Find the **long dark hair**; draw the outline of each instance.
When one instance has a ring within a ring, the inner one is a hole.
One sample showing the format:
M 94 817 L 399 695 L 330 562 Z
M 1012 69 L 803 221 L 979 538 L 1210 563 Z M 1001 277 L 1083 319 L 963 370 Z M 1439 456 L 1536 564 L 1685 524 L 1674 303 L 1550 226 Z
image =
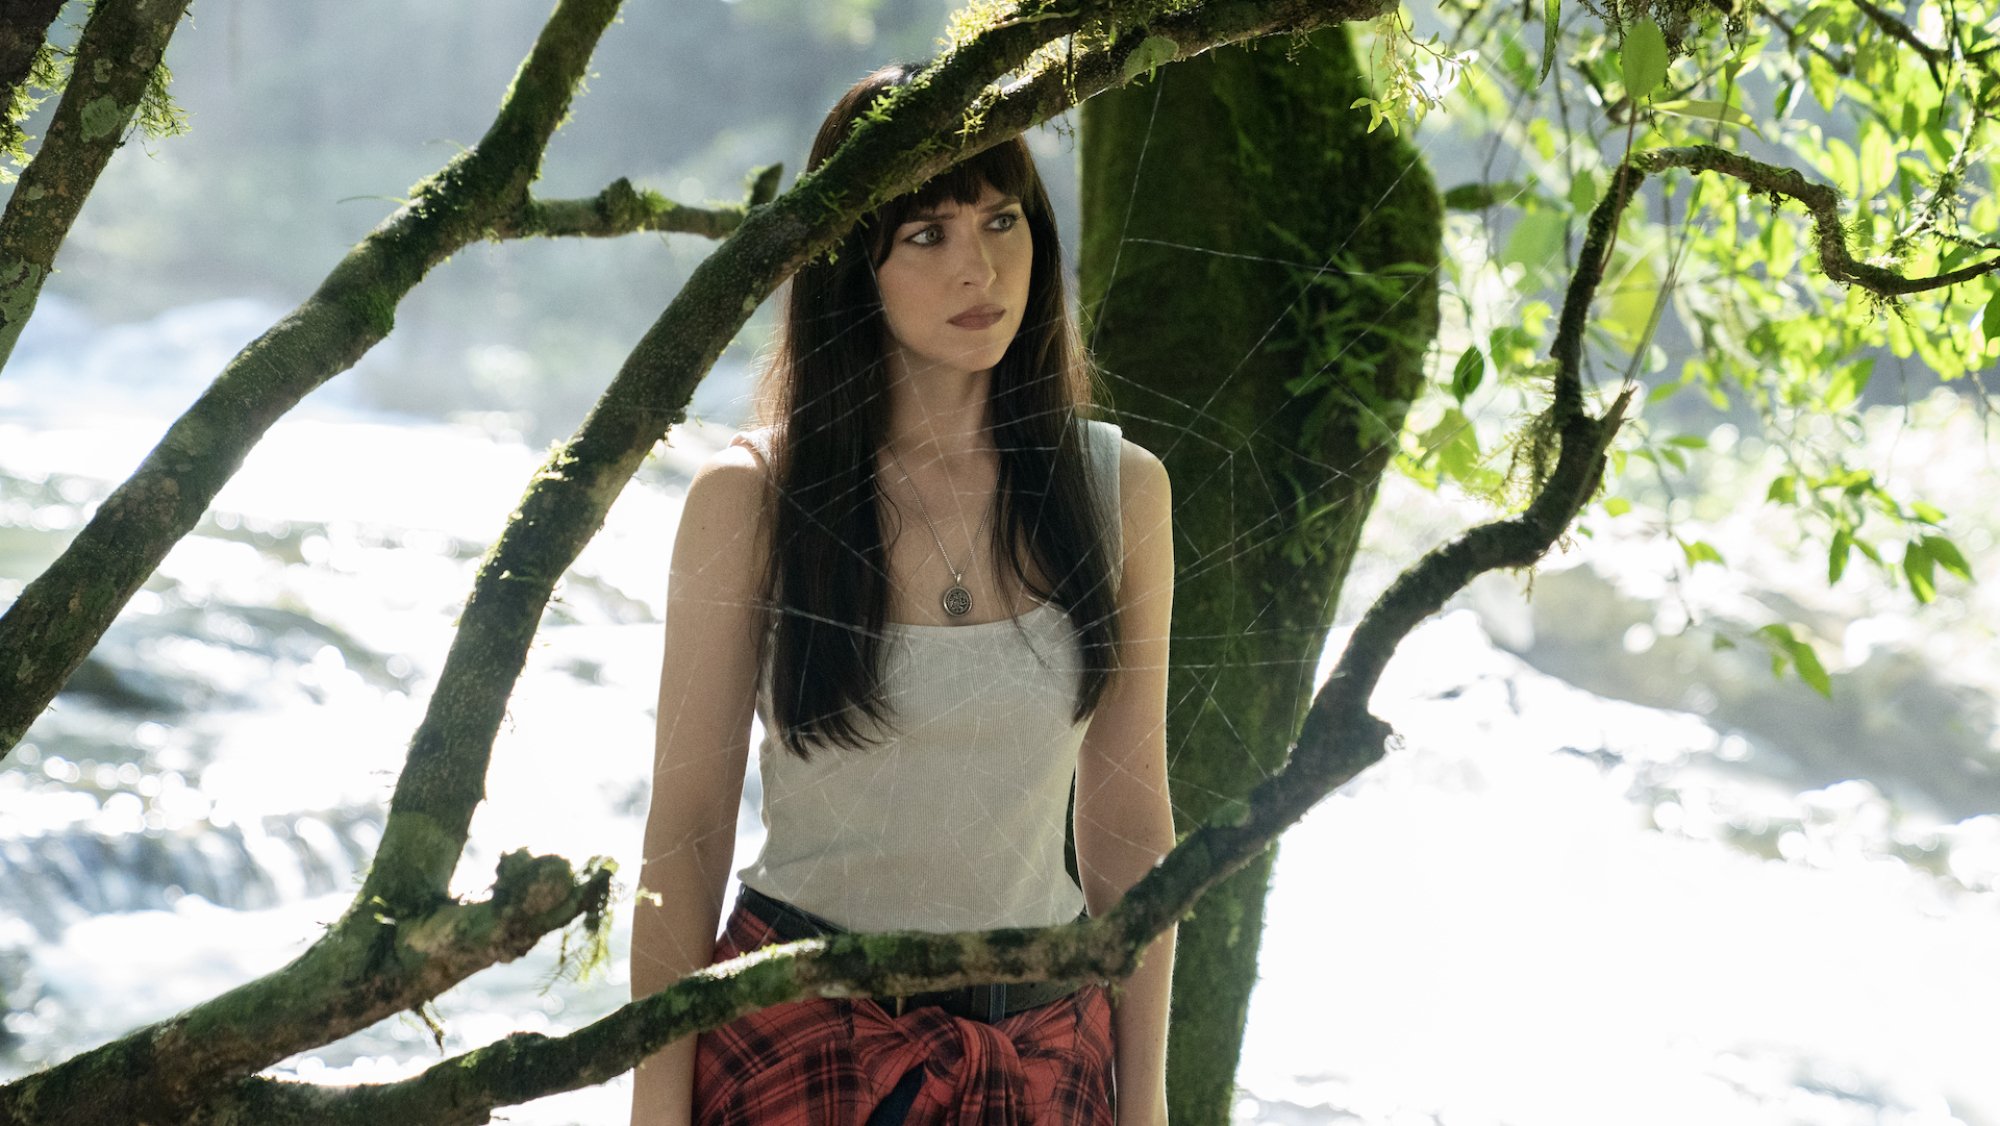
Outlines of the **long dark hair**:
M 1119 516 L 1093 502 L 1080 410 L 1089 404 L 1091 373 L 1067 308 L 1058 235 L 1050 204 L 1025 143 L 1017 137 L 976 155 L 863 217 L 832 254 L 806 265 L 791 280 L 773 356 L 765 372 L 764 415 L 774 426 L 773 556 L 764 594 L 777 615 L 771 635 L 773 720 L 786 749 L 809 758 L 808 742 L 857 748 L 866 744 L 861 718 L 891 726 L 881 694 L 881 656 L 889 596 L 876 459 L 888 436 L 887 330 L 874 272 L 891 250 L 890 238 L 907 217 L 950 199 L 969 207 L 986 186 L 1019 199 L 1034 242 L 1031 277 L 1022 326 L 991 376 L 987 412 L 999 460 L 995 547 L 1025 591 L 1065 611 L 1081 637 L 1083 673 L 1072 719 L 1078 723 L 1094 712 L 1116 661 L 1118 627 L 1105 523 Z M 813 144 L 807 170 L 815 169 L 833 153 L 877 96 L 909 80 L 916 68 L 902 64 L 878 70 L 852 87 L 829 112 Z M 1042 589 L 1025 567 L 1031 558 L 1054 589 Z

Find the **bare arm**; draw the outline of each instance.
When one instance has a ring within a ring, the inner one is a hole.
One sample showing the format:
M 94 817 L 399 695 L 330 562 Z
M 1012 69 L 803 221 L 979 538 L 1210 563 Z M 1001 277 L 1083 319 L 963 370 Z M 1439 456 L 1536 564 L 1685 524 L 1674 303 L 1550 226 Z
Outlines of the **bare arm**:
M 1120 666 L 1111 678 L 1079 754 L 1076 811 L 1076 844 L 1083 889 L 1092 914 L 1107 912 L 1175 843 L 1167 784 L 1165 710 L 1174 568 L 1170 486 L 1164 466 L 1150 453 L 1127 441 L 1119 464 L 1125 549 L 1119 596 L 1123 635 Z M 1120 1126 L 1164 1126 L 1166 1037 L 1175 930 L 1170 929 L 1147 949 L 1141 966 L 1124 984 L 1115 1011 L 1117 1107 Z
M 640 899 L 635 908 L 631 976 L 634 997 L 645 997 L 709 962 L 716 938 L 733 846 L 756 686 L 756 640 L 764 620 L 757 604 L 769 541 L 761 519 L 766 477 L 750 451 L 734 446 L 712 456 L 689 487 L 671 561 L 651 805 L 645 829 Z M 635 1072 L 632 1126 L 682 1126 L 690 1121 L 695 1039 L 689 1035 L 642 1062 Z

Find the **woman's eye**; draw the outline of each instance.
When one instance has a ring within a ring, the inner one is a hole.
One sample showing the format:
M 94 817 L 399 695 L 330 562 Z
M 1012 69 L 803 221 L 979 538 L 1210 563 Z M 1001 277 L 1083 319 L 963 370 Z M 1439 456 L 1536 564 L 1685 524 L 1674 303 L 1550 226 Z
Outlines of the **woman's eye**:
M 939 224 L 931 224 L 921 228 L 907 238 L 906 242 L 921 247 L 936 246 L 944 240 L 944 230 Z M 989 221 L 989 226 L 999 224 L 994 229 L 1003 232 L 1013 231 L 1024 220 L 1024 216 L 1016 212 L 1002 212 Z

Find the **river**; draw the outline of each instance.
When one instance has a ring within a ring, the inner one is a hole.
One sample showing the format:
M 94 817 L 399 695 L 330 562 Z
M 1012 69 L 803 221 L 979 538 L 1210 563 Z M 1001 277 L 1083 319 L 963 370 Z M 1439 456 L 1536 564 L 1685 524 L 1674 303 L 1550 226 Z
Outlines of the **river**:
M 1987 587 L 1947 582 L 1930 608 L 1864 573 L 1827 588 L 1823 559 L 1797 546 L 1788 518 L 1759 503 L 1762 454 L 1748 438 L 1712 459 L 1702 510 L 1665 509 L 1730 560 L 1685 571 L 1657 522 L 1600 513 L 1533 581 L 1493 575 L 1410 636 L 1374 702 L 1400 735 L 1387 759 L 1315 809 L 1282 843 L 1240 1079 L 1239 1123 L 1489 1124 L 2000 1123 L 2000 758 L 1995 742 L 2000 603 Z M 477 563 L 539 461 L 504 414 L 426 421 L 377 412 L 336 382 L 282 419 L 0 772 L 0 1079 L 24 1073 L 283 964 L 343 907 L 380 831 L 381 813 Z M 636 874 L 668 549 L 688 471 L 731 432 L 732 396 L 708 390 L 713 423 L 685 427 L 647 464 L 558 592 L 511 704 L 455 891 L 478 895 L 506 850 L 614 857 Z M 0 383 L 0 603 L 41 568 L 229 355 L 277 312 L 247 301 L 192 306 L 139 325 L 101 327 L 47 298 Z M 622 924 L 608 974 L 582 983 L 554 980 L 553 941 L 446 994 L 434 1006 L 450 1053 L 523 1029 L 557 1034 L 611 1010 L 627 996 Z M 1928 401 L 1945 423 L 1912 430 L 1891 412 L 1870 421 L 1871 455 L 1954 516 L 1953 531 L 1988 581 L 1997 520 L 1983 492 L 1993 472 L 1975 420 Z M 1391 480 L 1349 587 L 1351 608 L 1477 509 Z M 271 1073 L 336 1083 L 401 1077 L 441 1058 L 424 1023 L 404 1016 L 283 1063 Z M 1772 673 L 1762 650 L 1715 643 L 1776 619 L 1810 624 L 1836 680 L 1832 702 Z M 501 1112 L 513 1124 L 623 1121 L 624 1081 Z M 753 785 L 737 847 L 757 847 Z

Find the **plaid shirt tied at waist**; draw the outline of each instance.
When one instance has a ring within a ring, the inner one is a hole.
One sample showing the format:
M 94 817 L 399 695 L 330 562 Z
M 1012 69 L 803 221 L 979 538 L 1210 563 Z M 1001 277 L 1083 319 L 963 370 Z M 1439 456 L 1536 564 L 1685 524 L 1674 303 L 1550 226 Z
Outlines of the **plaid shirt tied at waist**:
M 805 999 L 751 1014 L 699 1037 L 695 1078 L 695 1120 L 703 1126 L 868 1126 L 881 1120 L 871 1117 L 911 1071 L 921 1071 L 921 1081 L 902 1121 L 910 1126 L 1113 1126 L 1111 1100 L 1113 1057 L 1110 1002 L 1102 986 L 1090 985 L 1058 1001 L 987 1024 L 953 1016 L 933 1007 L 914 1008 L 897 1017 L 870 999 Z M 732 913 L 713 957 L 717 963 L 771 943 L 770 926 L 739 906 Z

